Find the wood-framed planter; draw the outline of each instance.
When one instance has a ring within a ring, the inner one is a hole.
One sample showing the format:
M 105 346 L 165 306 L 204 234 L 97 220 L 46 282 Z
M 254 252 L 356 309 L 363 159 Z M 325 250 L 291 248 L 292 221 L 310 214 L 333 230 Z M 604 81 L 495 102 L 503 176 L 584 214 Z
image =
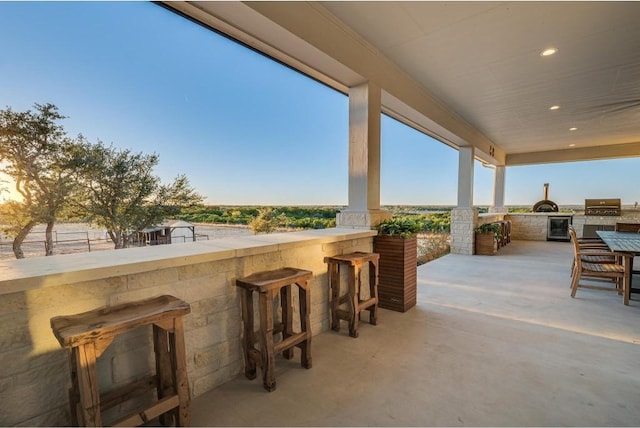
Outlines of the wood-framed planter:
M 400 236 L 379 235 L 374 238 L 374 251 L 380 255 L 379 266 L 379 284 L 378 288 L 379 300 L 379 307 L 396 311 L 404 312 L 416 305 L 417 285 L 417 238 L 414 236 L 410 238 L 404 238 Z
M 491 231 L 492 232 L 475 232 L 475 255 L 495 255 L 497 252 L 497 243 L 495 235 L 495 232 Z

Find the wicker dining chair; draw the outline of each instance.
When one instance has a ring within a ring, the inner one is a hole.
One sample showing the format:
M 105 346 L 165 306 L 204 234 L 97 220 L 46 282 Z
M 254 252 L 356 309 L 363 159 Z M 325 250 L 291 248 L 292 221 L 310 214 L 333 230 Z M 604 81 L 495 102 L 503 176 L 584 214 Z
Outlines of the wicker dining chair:
M 627 254 L 608 251 L 588 251 L 585 255 L 585 250 L 582 250 L 579 244 L 574 230 L 569 230 L 574 251 L 574 265 L 572 274 L 571 289 L 571 297 L 575 297 L 578 288 L 582 288 L 616 292 L 623 295 L 623 301 L 626 306 L 629 302 L 630 282 L 629 260 L 631 256 Z M 612 263 L 607 263 L 587 262 L 583 261 L 583 256 L 600 256 L 613 257 L 615 261 Z M 581 279 L 600 282 L 608 282 L 613 285 L 603 286 L 581 283 Z

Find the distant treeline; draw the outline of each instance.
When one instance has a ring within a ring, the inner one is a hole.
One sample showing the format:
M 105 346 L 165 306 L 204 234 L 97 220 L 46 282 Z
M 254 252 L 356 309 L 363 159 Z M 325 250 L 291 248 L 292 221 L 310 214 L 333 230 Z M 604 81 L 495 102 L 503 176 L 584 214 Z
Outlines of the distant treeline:
M 336 223 L 336 214 L 343 208 L 317 206 L 309 207 L 287 206 L 272 207 L 274 217 L 279 217 L 279 227 L 310 229 L 319 229 L 335 227 Z M 259 215 L 261 209 L 266 208 L 261 206 L 202 206 L 184 209 L 178 217 L 182 220 L 194 223 L 229 224 L 247 225 Z
M 336 226 L 336 214 L 345 208 L 341 206 L 272 206 L 273 216 L 278 219 L 279 227 L 307 229 L 322 229 Z M 182 220 L 194 223 L 225 224 L 248 225 L 266 207 L 258 206 L 201 206 L 183 209 L 177 217 Z M 395 217 L 404 217 L 409 218 L 417 223 L 422 231 L 429 232 L 448 232 L 450 228 L 450 207 L 400 206 L 385 206 L 384 209 L 393 213 Z
M 200 223 L 238 225 L 248 225 L 267 208 L 271 209 L 270 217 L 277 222 L 277 227 L 284 228 L 309 229 L 322 229 L 336 226 L 336 214 L 347 207 L 340 206 L 199 206 L 182 209 L 181 213 L 177 218 L 194 223 Z M 395 218 L 407 218 L 417 223 L 422 232 L 450 232 L 451 220 L 450 212 L 455 206 L 397 205 L 386 205 L 381 208 L 392 213 Z M 531 212 L 531 206 L 513 206 L 509 208 L 509 212 Z M 489 212 L 487 206 L 478 206 L 478 212 L 483 213 Z

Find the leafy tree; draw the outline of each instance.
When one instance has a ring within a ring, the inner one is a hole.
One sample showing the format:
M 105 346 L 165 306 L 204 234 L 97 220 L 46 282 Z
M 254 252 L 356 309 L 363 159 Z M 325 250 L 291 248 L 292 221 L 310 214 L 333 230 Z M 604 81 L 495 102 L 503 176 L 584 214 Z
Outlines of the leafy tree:
M 5 232 L 13 236 L 13 251 L 16 258 L 23 258 L 24 254 L 21 246 L 26 237 L 36 224 L 43 223 L 47 224 L 45 241 L 46 255 L 51 255 L 53 250 L 52 232 L 57 216 L 62 209 L 73 188 L 72 172 L 69 168 L 69 162 L 74 150 L 75 142 L 66 137 L 63 127 L 56 122 L 64 118 L 53 104 L 36 104 L 33 111 L 15 112 L 10 108 L 0 111 L 0 170 L 13 179 L 16 191 L 21 195 L 23 201 L 12 201 L 4 210 L 12 214 L 5 217 L 7 226 Z
M 84 142 L 79 148 L 76 164 L 78 182 L 83 194 L 83 207 L 90 221 L 105 228 L 116 249 L 128 247 L 131 233 L 158 224 L 167 217 L 179 213 L 181 208 L 194 206 L 200 204 L 203 198 L 190 187 L 188 180 L 185 176 L 179 176 L 169 185 L 161 185 L 160 178 L 153 174 L 153 168 L 158 164 L 159 158 L 156 154 L 133 153 L 129 150 L 105 146 L 101 141 L 95 144 Z
M 0 205 L 0 222 L 3 226 L 2 230 L 7 236 L 14 237 L 13 244 L 13 250 L 16 258 L 24 258 L 24 254 L 21 248 L 21 246 L 26 236 L 37 223 L 32 218 L 28 209 L 26 209 L 24 203 L 12 200 L 9 200 Z

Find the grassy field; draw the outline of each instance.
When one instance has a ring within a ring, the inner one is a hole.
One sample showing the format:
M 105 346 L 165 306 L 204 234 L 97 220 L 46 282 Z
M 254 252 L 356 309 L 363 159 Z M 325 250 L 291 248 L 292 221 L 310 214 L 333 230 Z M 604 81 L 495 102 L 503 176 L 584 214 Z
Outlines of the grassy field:
M 55 225 L 54 234 L 54 254 L 66 254 L 82 252 L 113 250 L 115 246 L 108 238 L 104 229 L 94 227 L 86 223 L 61 223 Z M 253 234 L 246 226 L 209 225 L 197 225 L 195 230 L 198 240 L 220 239 L 224 237 L 250 235 Z M 26 257 L 37 257 L 45 255 L 44 234 L 45 225 L 39 225 L 29 234 L 22 247 Z M 0 259 L 15 259 L 12 250 L 12 239 L 0 238 Z M 180 239 L 175 240 L 180 244 Z

